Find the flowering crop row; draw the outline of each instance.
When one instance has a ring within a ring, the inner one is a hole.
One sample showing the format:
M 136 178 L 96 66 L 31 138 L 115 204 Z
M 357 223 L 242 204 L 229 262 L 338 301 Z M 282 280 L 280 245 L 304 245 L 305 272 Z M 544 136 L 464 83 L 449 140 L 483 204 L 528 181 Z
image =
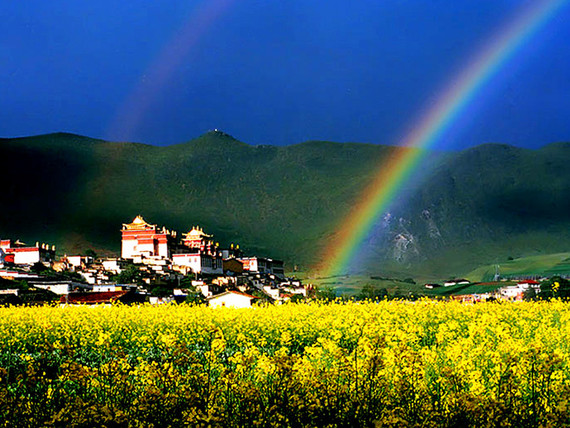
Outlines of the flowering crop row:
M 379 303 L 294 304 L 242 310 L 186 306 L 38 307 L 0 309 L 0 425 L 10 426 L 373 426 L 558 426 L 570 423 L 570 304 L 558 301 L 514 304 L 480 304 L 471 306 L 449 303 L 384 301 Z

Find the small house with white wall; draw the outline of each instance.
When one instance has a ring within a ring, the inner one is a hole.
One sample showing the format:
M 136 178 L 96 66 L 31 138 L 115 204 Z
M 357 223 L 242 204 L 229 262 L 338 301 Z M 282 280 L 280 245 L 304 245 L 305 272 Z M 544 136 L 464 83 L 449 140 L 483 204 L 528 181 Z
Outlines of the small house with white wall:
M 226 292 L 213 296 L 207 298 L 208 304 L 209 306 L 214 308 L 219 307 L 248 308 L 251 307 L 253 301 L 257 298 L 248 294 L 236 291 L 226 291 Z
M 540 292 L 540 282 L 530 279 L 529 280 L 525 280 L 517 282 L 517 286 L 523 290 L 524 291 L 531 289 L 535 290 L 537 293 Z
M 79 270 L 84 269 L 88 266 L 94 262 L 93 257 L 89 256 L 86 256 L 77 255 L 73 256 L 65 256 L 65 260 L 69 263 L 73 270 Z
M 517 284 L 518 285 L 508 285 L 503 287 L 499 289 L 499 291 L 501 298 L 509 300 L 522 300 L 523 298 L 523 294 L 525 290 Z
M 172 257 L 172 264 L 176 267 L 183 267 L 190 268 L 194 273 L 198 273 L 214 275 L 219 275 L 223 274 L 223 268 L 222 259 L 209 254 L 197 252 L 199 253 L 173 254 Z
M 466 279 L 453 279 L 445 282 L 444 283 L 444 287 L 446 287 L 458 285 L 465 285 L 470 284 L 470 281 Z
M 119 274 L 128 266 L 133 263 L 129 260 L 118 258 L 107 258 L 102 260 L 102 264 L 105 271 L 110 272 L 114 274 Z
M 260 257 L 244 257 L 237 259 L 242 262 L 244 271 L 248 271 L 252 273 L 264 273 L 276 275 L 280 277 L 280 278 L 284 278 L 284 266 L 283 261 Z

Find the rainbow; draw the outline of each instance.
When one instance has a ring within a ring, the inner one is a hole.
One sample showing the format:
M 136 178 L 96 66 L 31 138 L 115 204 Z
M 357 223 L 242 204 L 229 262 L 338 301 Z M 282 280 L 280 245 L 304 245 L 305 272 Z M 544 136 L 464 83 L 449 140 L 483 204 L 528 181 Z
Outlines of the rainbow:
M 480 90 L 516 53 L 562 6 L 567 0 L 543 0 L 534 2 L 514 18 L 500 34 L 494 36 L 493 41 L 478 54 L 446 89 L 438 100 L 399 145 L 404 147 L 397 151 L 388 161 L 388 165 L 383 165 L 336 231 L 325 249 L 321 264 L 317 270 L 324 276 L 332 276 L 345 273 L 361 245 L 380 216 L 385 213 L 399 191 L 418 167 L 428 151 L 478 94 Z
M 162 92 L 172 75 L 179 67 L 187 57 L 194 47 L 198 45 L 201 39 L 215 22 L 229 10 L 230 6 L 237 0 L 204 0 L 195 7 L 192 14 L 186 20 L 184 24 L 173 36 L 143 73 L 135 86 L 122 103 L 108 128 L 106 139 L 113 141 L 131 141 L 147 112 Z

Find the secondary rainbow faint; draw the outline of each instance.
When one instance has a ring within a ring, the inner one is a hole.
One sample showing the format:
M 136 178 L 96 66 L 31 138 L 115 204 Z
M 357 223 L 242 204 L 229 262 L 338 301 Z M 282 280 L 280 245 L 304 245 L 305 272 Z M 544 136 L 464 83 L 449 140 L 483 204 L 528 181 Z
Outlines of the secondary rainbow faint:
M 186 59 L 191 50 L 199 44 L 201 38 L 220 17 L 224 15 L 236 0 L 204 0 L 199 2 L 181 28 L 164 47 L 140 78 L 136 85 L 119 108 L 110 126 L 106 138 L 112 141 L 131 141 L 150 107 L 154 104 L 172 75 Z
M 405 147 L 388 160 L 388 165 L 382 165 L 377 174 L 361 195 L 354 206 L 339 226 L 328 243 L 317 270 L 324 276 L 332 276 L 346 273 L 355 255 L 377 221 L 386 211 L 404 184 L 419 166 L 427 151 L 437 143 L 440 137 L 478 94 L 481 88 L 502 68 L 531 37 L 551 19 L 568 0 L 533 1 L 516 16 L 494 37 L 492 42 L 477 54 L 458 76 L 452 81 L 432 108 L 428 110 L 418 123 L 399 145 Z

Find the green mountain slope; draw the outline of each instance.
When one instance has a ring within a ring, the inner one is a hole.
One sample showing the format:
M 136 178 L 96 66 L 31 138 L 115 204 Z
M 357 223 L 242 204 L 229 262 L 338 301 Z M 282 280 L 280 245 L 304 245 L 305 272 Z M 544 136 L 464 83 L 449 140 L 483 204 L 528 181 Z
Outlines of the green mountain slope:
M 505 260 L 510 256 L 518 256 L 567 251 L 570 243 L 570 174 L 564 169 L 570 160 L 570 144 L 554 144 L 539 150 L 530 150 L 495 144 L 487 144 L 460 152 L 446 159 L 421 186 L 404 207 L 400 207 L 399 214 L 409 222 L 407 228 L 414 237 L 414 245 L 402 257 L 428 270 L 461 273 L 483 262 L 488 263 Z
M 533 277 L 550 276 L 563 274 L 567 275 L 570 271 L 570 253 L 566 252 L 525 257 L 514 259 L 512 258 L 497 265 L 484 265 L 479 267 L 466 275 L 467 278 L 473 281 L 491 281 L 497 269 L 503 278 L 521 277 L 525 277 L 529 276 Z
M 90 247 L 103 251 L 119 252 L 121 224 L 140 214 L 152 222 L 183 232 L 198 223 L 224 244 L 237 241 L 247 250 L 285 259 L 288 263 L 308 267 L 317 261 L 326 243 L 377 170 L 386 167 L 401 148 L 363 144 L 335 143 L 314 141 L 286 147 L 250 146 L 220 132 L 211 132 L 186 143 L 165 147 L 138 144 L 112 143 L 69 134 L 54 134 L 24 138 L 0 140 L 0 159 L 3 175 L 0 235 L 53 242 L 63 251 L 75 252 Z M 404 188 L 388 215 L 381 219 L 366 243 L 356 268 L 370 272 L 418 270 L 428 273 L 464 272 L 482 263 L 493 263 L 495 258 L 568 250 L 570 193 L 570 175 L 565 168 L 570 160 L 570 144 L 556 144 L 534 151 L 499 145 L 485 145 L 457 153 L 429 153 L 422 168 L 422 174 Z

